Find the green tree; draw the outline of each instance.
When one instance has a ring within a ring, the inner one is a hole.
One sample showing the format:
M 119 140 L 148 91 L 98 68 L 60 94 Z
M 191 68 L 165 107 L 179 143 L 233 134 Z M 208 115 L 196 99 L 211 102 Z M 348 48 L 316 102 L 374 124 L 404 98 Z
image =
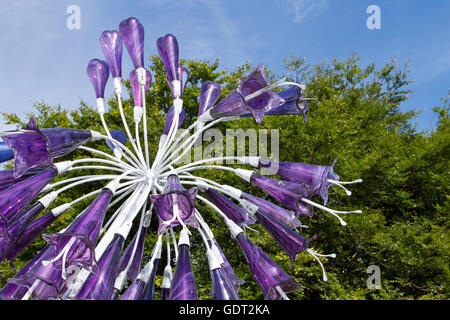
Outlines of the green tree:
M 302 222 L 310 227 L 299 232 L 306 237 L 319 236 L 312 244 L 313 249 L 319 252 L 338 254 L 336 259 L 326 259 L 325 266 L 329 280 L 325 283 L 321 279 L 321 268 L 307 252 L 300 254 L 291 270 L 289 259 L 261 226 L 254 226 L 256 232 L 248 231 L 248 236 L 303 285 L 302 289 L 289 295 L 294 299 L 449 299 L 449 237 L 448 228 L 449 196 L 449 99 L 444 99 L 441 107 L 434 108 L 440 119 L 431 132 L 417 132 L 412 123 L 416 114 L 412 112 L 400 112 L 400 106 L 411 94 L 407 71 L 393 61 L 380 68 L 373 64 L 361 67 L 355 55 L 343 61 L 332 60 L 318 65 L 309 65 L 294 57 L 286 61 L 287 68 L 307 85 L 307 94 L 319 101 L 311 101 L 307 124 L 298 116 L 267 116 L 259 126 L 250 118 L 221 124 L 217 127 L 223 131 L 228 128 L 260 128 L 280 130 L 280 160 L 325 165 L 330 165 L 335 157 L 339 158 L 335 170 L 343 180 L 364 179 L 362 184 L 352 186 L 352 197 L 347 197 L 344 192 L 336 187 L 331 187 L 329 206 L 333 208 L 361 209 L 364 213 L 345 215 L 348 226 L 342 227 L 334 217 L 317 209 L 312 219 L 302 217 Z M 187 113 L 185 124 L 190 124 L 197 115 L 200 86 L 206 80 L 218 82 L 222 87 L 222 98 L 232 91 L 253 66 L 246 64 L 233 70 L 220 70 L 218 62 L 190 60 L 181 62 L 192 71 L 184 96 L 184 107 Z M 164 123 L 164 114 L 170 106 L 171 99 L 163 65 L 157 56 L 151 56 L 149 68 L 155 78 L 146 97 L 150 153 L 154 158 Z M 241 299 L 263 299 L 262 294 L 252 277 L 237 244 L 231 237 L 220 217 L 199 202 L 198 206 L 237 274 L 246 281 L 239 292 Z M 41 127 L 56 127 L 87 128 L 103 132 L 96 111 L 82 100 L 79 109 L 70 112 L 59 106 L 54 107 L 41 103 L 35 104 L 36 112 L 26 117 L 36 116 Z M 192 248 L 192 260 L 200 297 L 209 299 L 210 281 L 204 249 L 200 237 L 193 231 Z M 227 172 L 212 170 L 198 174 L 245 190 L 259 196 L 264 196 L 263 192 Z M 46 232 L 55 232 L 67 226 L 89 203 L 90 199 L 79 203 L 55 222 Z M 381 290 L 366 289 L 367 267 L 374 264 L 380 266 L 382 279 Z M 58 198 L 56 205 L 70 201 L 91 190 L 101 187 L 102 183 L 93 183 L 88 186 L 72 189 Z M 122 127 L 116 100 L 111 96 L 106 119 L 114 130 Z M 44 244 L 43 239 L 38 239 L 15 260 L 16 267 L 21 268 Z M 3 283 L 15 274 L 5 261 L 0 267 Z M 123 103 L 127 121 L 132 122 L 133 103 L 131 98 Z M 156 238 L 155 232 L 148 232 L 146 251 L 147 259 Z M 13 114 L 2 114 L 8 123 L 26 122 Z M 72 159 L 90 156 L 87 152 L 78 150 L 65 158 Z M 164 254 L 156 282 L 158 292 L 161 285 Z M 96 148 L 106 151 L 108 147 L 95 143 Z M 125 82 L 131 97 L 130 83 Z M 275 74 L 269 71 L 269 78 L 275 78 Z M 152 222 L 153 229 L 157 222 L 155 216 Z

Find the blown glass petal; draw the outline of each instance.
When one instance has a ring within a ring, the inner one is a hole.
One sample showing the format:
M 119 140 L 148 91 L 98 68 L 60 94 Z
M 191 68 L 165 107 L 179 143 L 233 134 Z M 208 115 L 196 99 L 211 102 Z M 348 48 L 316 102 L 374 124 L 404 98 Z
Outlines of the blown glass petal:
M 335 180 L 339 180 L 339 176 L 334 171 L 334 167 L 338 158 L 336 158 L 331 166 L 323 166 L 300 163 L 292 163 L 282 162 L 276 163 L 273 167 L 271 161 L 267 161 L 261 160 L 259 166 L 268 168 L 275 167 L 279 169 L 275 173 L 287 180 L 295 183 L 308 185 L 313 192 L 313 195 L 320 195 L 326 205 L 328 198 L 328 189 L 331 184 L 327 179 Z
M 252 242 L 242 233 L 237 235 L 236 239 L 239 244 L 249 266 L 253 276 L 264 294 L 265 299 L 272 300 L 278 300 L 282 298 L 281 294 L 277 291 L 277 286 L 286 293 L 289 293 L 297 290 L 301 288 L 301 284 L 297 282 L 290 276 L 286 273 L 266 254 Z
M 97 98 L 104 98 L 104 93 L 105 89 L 109 76 L 109 68 L 107 62 L 102 60 L 97 59 L 93 59 L 88 63 L 87 70 L 87 74 L 94 88 L 95 93 Z
M 122 42 L 122 38 L 120 34 L 116 29 L 111 31 L 107 30 L 102 33 L 100 38 L 100 42 L 102 50 L 108 63 L 111 73 L 113 77 L 122 77 L 122 53 L 123 49 Z
M 144 57 L 143 53 L 144 47 L 144 29 L 142 25 L 139 20 L 133 17 L 131 17 L 122 21 L 119 26 L 119 30 L 126 48 L 132 60 L 133 64 L 136 69 L 139 68 L 144 67 Z
M 170 293 L 169 300 L 198 300 L 196 285 L 190 259 L 189 246 L 185 245 L 179 245 L 179 252 L 176 267 L 172 281 Z
M 18 178 L 29 170 L 40 167 L 53 165 L 53 160 L 49 152 L 48 145 L 48 139 L 39 129 L 36 119 L 31 118 L 26 127 L 17 131 L 8 131 L 2 138 L 8 146 L 14 150 L 15 166 L 14 178 Z
M 157 39 L 157 46 L 158 52 L 165 67 L 167 72 L 167 79 L 170 85 L 171 81 L 176 80 L 181 80 L 179 76 L 180 76 L 178 71 L 179 63 L 179 51 L 178 44 L 177 40 L 174 35 L 170 34 L 166 34 L 166 35 Z
M 124 241 L 123 237 L 118 234 L 116 234 L 112 241 L 105 250 L 98 262 L 98 274 L 90 273 L 90 274 L 84 283 L 81 289 L 76 296 L 76 299 L 99 300 L 110 300 L 113 292 L 115 280 L 118 273 L 120 254 L 123 248 Z
M 233 202 L 221 194 L 214 190 L 209 188 L 205 192 L 210 200 L 230 219 L 240 226 L 244 225 L 248 225 L 252 224 L 256 222 L 252 217 L 248 215 L 245 209 L 237 205 Z
M 220 97 L 221 92 L 221 88 L 219 84 L 209 81 L 207 81 L 202 84 L 201 90 L 200 88 L 199 105 L 199 109 L 198 116 L 200 116 L 206 112 L 208 110 L 214 106 Z

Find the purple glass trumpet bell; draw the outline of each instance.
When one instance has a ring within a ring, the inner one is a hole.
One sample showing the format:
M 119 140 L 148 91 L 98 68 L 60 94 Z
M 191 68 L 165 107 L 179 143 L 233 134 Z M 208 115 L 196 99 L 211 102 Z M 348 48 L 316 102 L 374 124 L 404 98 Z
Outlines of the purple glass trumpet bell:
M 174 120 L 175 110 L 176 109 L 172 106 L 168 111 L 166 116 L 165 125 L 163 132 L 164 135 L 168 135 L 169 132 L 171 127 Z M 179 116 L 178 130 L 181 127 L 184 121 L 186 116 L 186 113 L 183 108 Z
M 92 300 L 110 300 L 113 292 L 115 280 L 118 273 L 120 254 L 123 248 L 124 239 L 120 234 L 116 234 L 111 242 L 105 250 L 98 262 L 98 274 L 91 273 L 84 283 L 81 289 L 76 296 L 75 299 Z
M 261 123 L 265 113 L 286 102 L 281 97 L 272 90 L 269 90 L 247 101 L 243 98 L 268 86 L 267 78 L 262 65 L 259 65 L 252 74 L 240 83 L 237 89 L 233 91 L 225 98 L 213 108 L 210 111 L 212 118 L 215 119 L 232 116 L 242 116 L 250 114 L 252 115 L 257 123 Z
M 179 246 L 179 252 L 176 267 L 174 274 L 170 291 L 169 300 L 198 300 L 196 285 L 194 275 L 192 269 L 190 258 L 189 246 L 184 244 Z
M 285 293 L 289 293 L 297 290 L 301 288 L 301 284 L 297 282 L 290 276 L 286 273 L 266 254 L 252 242 L 242 233 L 237 235 L 236 239 L 246 259 L 252 273 L 257 283 L 263 292 L 265 299 L 272 300 L 277 300 L 282 298 L 282 295 L 279 290 L 281 290 Z
M 113 77 L 122 77 L 122 53 L 123 49 L 122 42 L 122 38 L 118 30 L 113 30 L 111 31 L 105 31 L 101 34 L 100 41 L 101 47 L 109 66 L 109 68 Z
M 324 200 L 324 204 L 326 204 L 328 199 L 328 189 L 332 184 L 327 180 L 333 180 L 337 181 L 340 177 L 334 171 L 334 167 L 337 161 L 337 157 L 333 162 L 331 166 L 327 166 L 313 165 L 301 163 L 292 163 L 282 162 L 276 163 L 273 167 L 278 168 L 276 174 L 277 174 L 285 179 L 294 183 L 307 185 L 312 190 L 312 195 L 319 195 Z M 272 167 L 272 161 L 260 160 L 259 167 L 263 167 L 268 168 Z
M 180 183 L 178 177 L 175 175 L 169 175 L 167 182 L 162 194 L 156 195 L 150 195 L 150 199 L 155 207 L 159 219 L 158 236 L 164 233 L 169 229 L 179 225 L 182 223 L 195 228 L 199 227 L 194 215 L 195 205 L 195 201 L 198 191 L 196 187 L 186 190 L 184 188 Z M 177 207 L 177 211 L 173 209 Z
M 132 61 L 135 68 L 144 68 L 144 57 L 143 53 L 144 47 L 144 29 L 142 25 L 139 20 L 133 17 L 127 19 L 122 21 L 119 26 L 119 30 L 126 48 L 130 56 Z
M 221 92 L 221 88 L 219 84 L 209 81 L 207 81 L 202 84 L 202 86 L 200 90 L 199 105 L 199 109 L 198 116 L 200 116 L 206 112 L 208 110 L 214 106 L 220 97 Z
M 97 98 L 104 98 L 104 93 L 105 89 L 109 76 L 109 67 L 107 62 L 102 60 L 97 59 L 93 59 L 88 63 L 87 70 L 87 74 L 94 88 L 95 93 Z
M 174 80 L 181 80 L 179 76 L 180 76 L 178 68 L 179 66 L 179 51 L 178 44 L 177 40 L 175 36 L 171 34 L 168 34 L 164 36 L 157 39 L 157 46 L 158 52 L 165 67 L 167 72 L 167 79 L 169 83 Z

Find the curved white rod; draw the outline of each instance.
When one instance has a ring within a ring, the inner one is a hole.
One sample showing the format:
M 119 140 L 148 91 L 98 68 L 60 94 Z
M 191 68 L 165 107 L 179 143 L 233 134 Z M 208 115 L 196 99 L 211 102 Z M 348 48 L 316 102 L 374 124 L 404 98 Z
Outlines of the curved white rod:
M 145 160 L 142 154 L 138 150 L 130 131 L 124 114 L 121 95 L 120 93 L 116 93 L 118 102 L 119 110 L 123 124 L 129 140 L 135 152 L 139 158 L 142 165 L 145 165 Z

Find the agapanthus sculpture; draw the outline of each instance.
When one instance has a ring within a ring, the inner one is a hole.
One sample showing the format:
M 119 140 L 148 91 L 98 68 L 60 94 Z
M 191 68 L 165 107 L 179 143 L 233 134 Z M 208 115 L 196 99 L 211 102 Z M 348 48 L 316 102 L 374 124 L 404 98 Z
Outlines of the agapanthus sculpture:
M 0 171 L 0 259 L 12 261 L 40 235 L 49 243 L 0 290 L 0 299 L 100 299 L 151 300 L 155 298 L 155 280 L 160 270 L 163 277 L 161 299 L 198 299 L 195 272 L 191 264 L 191 235 L 198 232 L 203 240 L 211 279 L 211 296 L 225 300 L 239 300 L 239 288 L 245 283 L 236 274 L 207 223 L 198 204 L 202 203 L 218 213 L 243 255 L 255 280 L 266 299 L 288 299 L 287 295 L 302 286 L 250 239 L 254 234 L 245 233 L 259 223 L 266 229 L 293 263 L 304 252 L 312 255 L 322 267 L 325 282 L 326 275 L 319 257 L 336 257 L 316 253 L 311 248 L 316 237 L 306 238 L 300 234 L 300 215 L 311 217 L 319 211 L 325 211 L 337 217 L 342 225 L 346 224 L 338 214 L 358 211 L 340 211 L 326 207 L 329 187 L 335 185 L 344 188 L 347 194 L 352 194 L 343 185 L 362 181 L 342 182 L 334 171 L 335 161 L 331 166 L 297 163 L 275 162 L 255 156 L 212 157 L 181 166 L 178 162 L 194 145 L 204 131 L 222 122 L 251 117 L 259 124 L 266 115 L 299 115 L 307 122 L 308 98 L 303 97 L 304 86 L 284 79 L 270 85 L 262 64 L 240 82 L 235 90 L 221 100 L 221 86 L 208 80 L 200 88 L 198 118 L 178 137 L 177 131 L 183 124 L 187 114 L 183 109 L 183 94 L 189 78 L 189 70 L 180 64 L 178 42 L 174 35 L 168 34 L 158 39 L 156 47 L 167 72 L 166 76 L 174 102 L 166 114 L 165 127 L 159 138 L 159 147 L 151 163 L 147 131 L 146 95 L 153 78 L 144 65 L 144 28 L 135 17 L 120 22 L 119 29 L 101 33 L 100 44 L 106 60 L 94 59 L 88 63 L 87 74 L 94 88 L 97 112 L 105 133 L 65 128 L 40 128 L 34 118 L 22 129 L 3 132 L 0 147 L 0 162 L 14 159 L 15 169 Z M 124 43 L 134 67 L 129 76 L 134 102 L 134 133 L 127 123 L 122 103 L 122 57 Z M 230 171 L 248 183 L 258 187 L 270 197 L 264 199 L 219 181 L 196 176 L 195 172 L 212 169 Z M 105 91 L 110 73 L 124 130 L 110 130 L 105 120 Z M 95 200 L 64 229 L 56 233 L 45 232 L 49 226 L 75 204 L 95 195 Z M 79 185 L 102 180 L 108 182 L 102 189 L 92 191 L 73 201 L 55 207 L 52 203 L 62 193 Z M 83 175 L 53 183 L 53 179 L 69 171 L 83 172 L 84 168 L 104 170 L 99 175 Z M 58 157 L 65 156 L 77 149 L 93 154 L 93 158 L 57 162 Z M 148 232 L 155 232 L 157 239 L 149 259 L 144 254 Z M 212 164 L 222 160 L 234 160 L 237 164 L 254 166 L 255 171 Z M 85 146 L 87 142 L 106 143 L 112 152 L 107 153 Z M 281 179 L 260 175 L 257 169 L 272 169 Z M 157 228 L 149 225 L 153 214 L 158 220 Z M 164 251 L 167 255 L 166 266 L 159 266 Z M 312 200 L 313 196 L 322 197 L 323 205 Z M 284 87 L 284 91 L 274 92 L 276 87 Z M 119 208 L 110 213 L 116 203 L 120 203 Z

